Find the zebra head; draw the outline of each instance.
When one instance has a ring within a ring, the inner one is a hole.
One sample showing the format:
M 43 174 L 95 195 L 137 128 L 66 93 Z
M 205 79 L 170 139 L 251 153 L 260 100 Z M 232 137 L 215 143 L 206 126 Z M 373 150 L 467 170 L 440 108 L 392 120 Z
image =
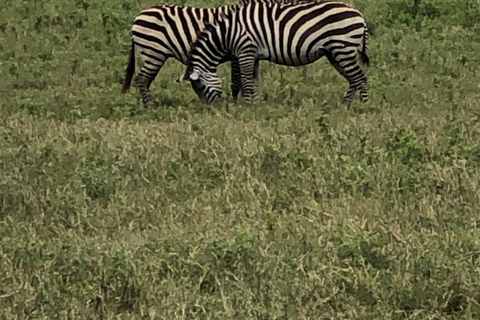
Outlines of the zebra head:
M 182 80 L 189 80 L 193 89 L 197 95 L 203 103 L 212 104 L 221 101 L 222 91 L 222 80 L 216 73 L 212 72 L 205 71 L 195 68 L 189 68 L 185 74 Z

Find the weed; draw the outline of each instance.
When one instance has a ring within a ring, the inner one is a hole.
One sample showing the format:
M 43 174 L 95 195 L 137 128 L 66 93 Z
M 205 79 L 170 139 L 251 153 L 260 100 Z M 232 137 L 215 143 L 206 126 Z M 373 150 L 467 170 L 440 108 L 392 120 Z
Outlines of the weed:
M 5 0 L 0 11 L 0 267 L 0 308 L 3 319 L 114 319 L 480 319 L 479 231 L 480 131 L 478 108 L 479 94 L 480 4 L 471 0 L 350 0 L 364 14 L 370 31 L 369 54 L 372 62 L 368 72 L 371 101 L 367 105 L 346 107 L 339 102 L 348 84 L 325 59 L 299 69 L 265 62 L 260 63 L 259 101 L 250 107 L 228 97 L 219 105 L 203 106 L 189 86 L 173 81 L 186 67 L 169 59 L 150 88 L 159 108 L 143 109 L 136 89 L 120 96 L 130 45 L 129 29 L 137 12 L 153 4 L 148 1 L 39 0 L 31 2 Z M 192 0 L 173 3 L 206 7 L 228 3 Z M 219 67 L 225 92 L 229 92 L 229 64 Z

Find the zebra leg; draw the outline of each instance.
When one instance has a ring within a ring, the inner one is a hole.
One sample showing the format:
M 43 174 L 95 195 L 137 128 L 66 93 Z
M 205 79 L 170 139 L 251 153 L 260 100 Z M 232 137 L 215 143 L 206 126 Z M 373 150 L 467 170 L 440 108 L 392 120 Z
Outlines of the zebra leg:
M 368 88 L 367 77 L 365 76 L 364 80 L 360 83 L 358 87 L 359 91 L 360 97 L 359 96 L 361 102 L 366 102 L 369 100 L 368 93 Z
M 357 61 L 357 49 L 350 51 L 349 50 L 349 54 L 342 54 L 341 52 L 335 55 L 330 52 L 326 52 L 325 56 L 326 55 L 329 61 L 342 76 L 346 78 L 349 83 L 349 88 L 343 99 L 343 103 L 349 104 L 352 102 L 356 92 L 358 89 L 360 92 L 360 100 L 365 103 L 368 99 L 367 80 L 366 76 Z
M 241 76 L 240 67 L 238 61 L 238 60 L 235 56 L 232 60 L 232 72 L 231 85 L 232 95 L 235 101 L 237 100 L 239 92 L 242 91 L 242 95 L 244 95 L 243 89 L 242 87 Z M 254 68 L 253 73 L 253 79 L 255 83 L 255 86 L 258 88 L 259 63 L 259 60 L 255 60 Z
M 333 56 L 330 52 L 326 52 L 325 55 L 334 68 L 344 77 L 346 78 L 346 75 L 344 71 L 336 61 L 333 57 Z
M 166 57 L 155 57 L 147 56 L 144 64 L 141 70 L 134 80 L 138 90 L 142 98 L 142 101 L 145 107 L 148 107 L 152 103 L 155 107 L 158 106 L 158 102 L 153 102 L 149 91 L 149 87 L 166 61 Z M 142 51 L 142 56 L 146 55 Z
M 241 72 L 238 60 L 236 57 L 232 57 L 231 64 L 231 86 L 232 96 L 235 102 L 236 101 L 237 101 L 239 93 L 242 88 L 241 76 Z
M 258 91 L 259 79 L 259 62 L 260 62 L 257 58 L 255 61 L 253 74 L 253 78 L 255 82 L 255 85 Z
M 238 59 L 241 73 L 242 90 L 246 101 L 250 103 L 255 98 L 258 88 L 258 83 L 256 83 L 254 76 L 255 63 L 256 61 L 255 55 L 252 55 L 252 53 L 247 53 L 245 54 L 240 54 Z
M 352 84 L 344 68 L 341 67 L 339 63 L 338 63 L 330 52 L 326 52 L 325 55 L 334 68 L 349 82 L 349 88 L 343 99 L 343 103 L 350 104 L 353 99 L 354 96 L 357 88 L 353 87 L 352 88 Z

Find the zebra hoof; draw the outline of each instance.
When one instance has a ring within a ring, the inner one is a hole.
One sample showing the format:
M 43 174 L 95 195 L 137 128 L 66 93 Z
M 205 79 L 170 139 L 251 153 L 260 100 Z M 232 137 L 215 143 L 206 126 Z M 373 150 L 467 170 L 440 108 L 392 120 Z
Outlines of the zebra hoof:
M 369 101 L 369 99 L 368 94 L 364 93 L 361 93 L 359 97 L 359 99 L 361 103 L 365 103 Z

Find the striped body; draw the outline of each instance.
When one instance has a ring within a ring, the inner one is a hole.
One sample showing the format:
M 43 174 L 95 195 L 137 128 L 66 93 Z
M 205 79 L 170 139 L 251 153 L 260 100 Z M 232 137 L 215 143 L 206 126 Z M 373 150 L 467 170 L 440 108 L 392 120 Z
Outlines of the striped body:
M 220 60 L 226 55 L 238 58 L 241 73 L 242 89 L 247 99 L 253 98 L 257 90 L 257 84 L 252 77 L 256 60 L 268 60 L 281 65 L 294 66 L 306 65 L 314 62 L 325 55 L 339 73 L 348 80 L 350 87 L 344 98 L 344 102 L 351 102 L 356 90 L 360 90 L 360 99 L 364 101 L 368 100 L 367 79 L 357 60 L 358 54 L 366 65 L 369 61 L 366 51 L 367 28 L 361 13 L 341 2 L 326 2 L 304 1 L 292 4 L 273 4 L 251 3 L 233 8 L 226 16 L 205 29 L 192 45 L 191 55 L 185 78 L 190 79 L 193 85 L 203 88 L 195 90 L 202 100 L 213 102 L 219 99 L 217 83 L 213 76 Z
M 228 12 L 231 6 L 226 6 L 215 8 L 205 8 L 183 7 L 175 5 L 159 4 L 143 11 L 136 17 L 131 31 L 132 35 L 132 44 L 130 58 L 122 93 L 128 92 L 135 69 L 135 47 L 139 48 L 144 62 L 143 66 L 135 79 L 135 83 L 141 95 L 144 105 L 148 105 L 151 101 L 149 87 L 168 58 L 174 58 L 186 65 L 191 43 L 196 40 L 197 34 L 204 29 L 206 24 L 212 23 Z M 232 96 L 236 99 L 241 87 L 239 68 L 236 61 L 232 61 Z M 244 4 L 252 1 L 271 2 L 289 2 L 295 0 L 242 0 Z M 231 56 L 225 55 L 219 63 L 230 61 Z

